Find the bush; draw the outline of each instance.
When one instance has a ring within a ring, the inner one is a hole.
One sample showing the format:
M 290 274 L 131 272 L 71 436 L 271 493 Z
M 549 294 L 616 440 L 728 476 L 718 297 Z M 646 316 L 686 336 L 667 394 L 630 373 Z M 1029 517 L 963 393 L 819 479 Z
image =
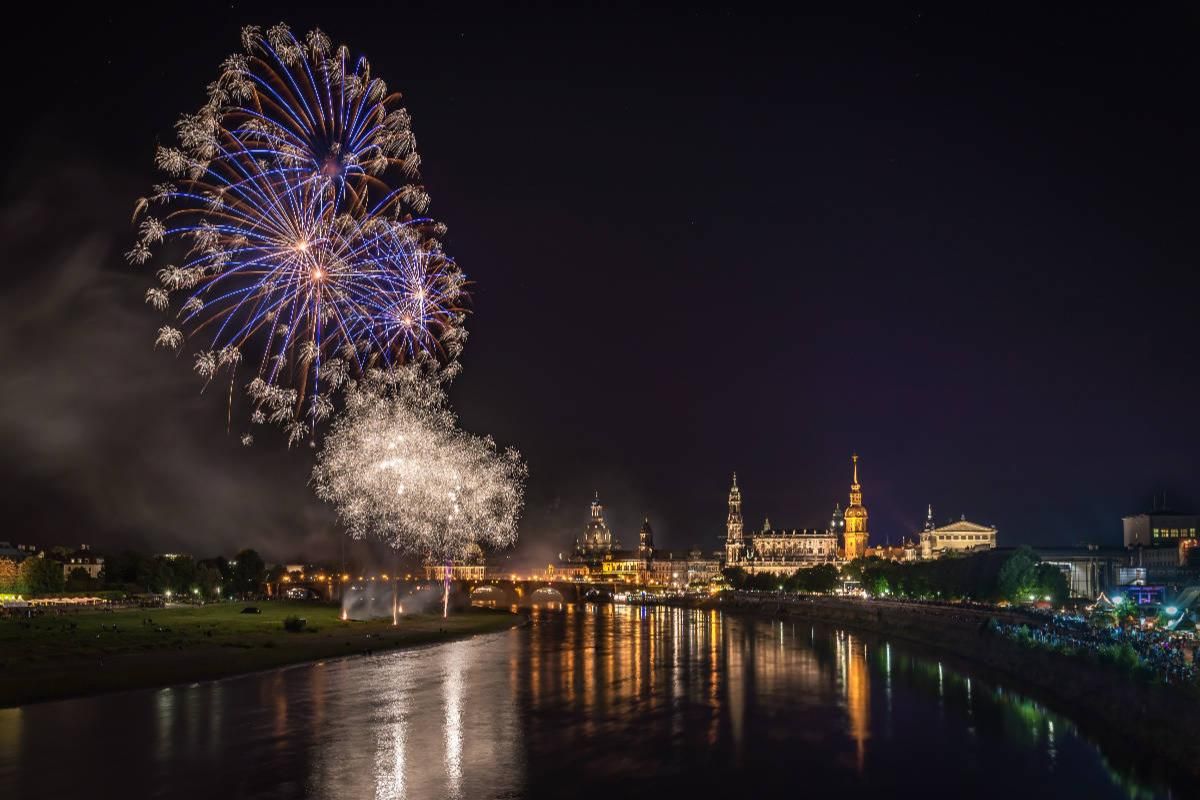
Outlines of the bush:
M 295 616 L 288 616 L 283 621 L 283 626 L 286 631 L 294 633 L 303 632 L 306 627 L 306 619 Z

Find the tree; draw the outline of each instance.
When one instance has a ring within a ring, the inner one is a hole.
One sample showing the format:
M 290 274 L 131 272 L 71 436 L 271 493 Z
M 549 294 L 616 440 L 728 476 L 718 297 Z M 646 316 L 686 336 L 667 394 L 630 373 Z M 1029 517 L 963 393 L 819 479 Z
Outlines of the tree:
M 195 577 L 195 586 L 199 589 L 200 595 L 206 599 L 212 599 L 216 594 L 216 590 L 222 582 L 222 576 L 220 571 L 214 566 L 203 563 L 196 568 Z
M 195 585 L 196 573 L 196 565 L 192 556 L 180 555 L 166 560 L 168 579 L 168 588 L 177 594 L 190 594 Z
M 84 567 L 78 566 L 71 570 L 66 579 L 65 584 L 66 590 L 72 592 L 85 592 L 94 590 L 98 583 L 89 573 Z
M 1047 598 L 1056 605 L 1064 604 L 1069 596 L 1069 585 L 1066 577 L 1061 570 L 1052 564 L 1042 562 L 1036 565 L 1033 572 L 1032 588 L 1038 598 Z
M 11 559 L 0 559 L 0 592 L 7 593 L 13 593 L 17 591 L 18 579 L 19 572 L 17 563 Z
M 1035 552 L 1028 546 L 1020 546 L 1007 560 L 1000 569 L 997 582 L 997 591 L 1001 597 L 1012 602 L 1027 602 L 1034 593 L 1034 569 L 1039 560 Z
M 240 593 L 254 593 L 259 591 L 266 570 L 265 561 L 252 549 L 244 549 L 237 554 L 231 565 L 233 569 L 233 591 Z
M 64 587 L 64 578 L 62 566 L 59 562 L 47 558 L 36 557 L 25 559 L 20 565 L 18 577 L 18 591 L 25 594 L 45 594 L 61 592 Z
M 723 575 L 731 588 L 738 590 L 746 588 L 746 580 L 748 576 L 745 570 L 739 567 L 728 567 L 723 570 Z
M 840 583 L 840 577 L 836 567 L 830 564 L 823 564 L 811 567 L 799 569 L 789 577 L 784 587 L 790 591 L 824 593 L 832 592 Z

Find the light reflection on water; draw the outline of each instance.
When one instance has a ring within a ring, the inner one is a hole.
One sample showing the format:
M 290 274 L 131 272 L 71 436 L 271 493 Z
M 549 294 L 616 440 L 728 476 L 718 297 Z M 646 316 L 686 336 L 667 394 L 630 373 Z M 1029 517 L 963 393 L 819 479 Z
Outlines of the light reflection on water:
M 0 711 L 0 798 L 96 796 L 95 776 L 108 776 L 129 797 L 276 797 L 435 798 L 741 796 L 760 790 L 833 790 L 841 797 L 880 797 L 920 790 L 925 797 L 1010 797 L 1038 793 L 1095 798 L 1154 795 L 1114 773 L 1070 722 L 1029 701 L 893 644 L 791 621 L 727 617 L 716 612 L 604 605 L 539 615 L 529 628 L 419 650 L 334 661 L 201 685 L 128 693 Z

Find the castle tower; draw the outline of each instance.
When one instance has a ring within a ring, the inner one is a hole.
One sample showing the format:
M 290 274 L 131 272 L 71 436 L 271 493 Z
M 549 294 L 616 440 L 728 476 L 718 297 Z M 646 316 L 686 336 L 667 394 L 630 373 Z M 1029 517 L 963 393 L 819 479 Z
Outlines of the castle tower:
M 639 545 L 638 550 L 640 558 L 647 559 L 652 558 L 654 547 L 652 529 L 647 516 L 645 517 L 639 533 Z
M 857 472 L 858 455 L 854 454 L 852 458 L 853 464 L 853 479 L 850 492 L 850 503 L 844 513 L 844 557 L 848 560 L 853 560 L 864 556 L 868 543 L 869 536 L 868 529 L 868 511 L 862 504 L 862 494 Z
M 736 481 L 736 471 L 733 478 L 728 500 L 728 509 L 726 543 L 726 566 L 734 566 L 741 562 L 744 547 L 743 530 L 742 501 L 740 491 Z
M 832 514 L 830 528 L 830 534 L 839 538 L 843 536 L 845 527 L 845 520 L 844 511 L 840 508 L 840 503 L 836 503 Z

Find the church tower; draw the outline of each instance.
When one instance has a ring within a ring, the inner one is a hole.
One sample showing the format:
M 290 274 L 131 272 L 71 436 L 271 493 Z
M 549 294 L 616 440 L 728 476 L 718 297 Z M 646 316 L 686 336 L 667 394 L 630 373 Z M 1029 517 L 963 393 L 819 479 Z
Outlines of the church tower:
M 850 492 L 850 502 L 844 513 L 844 555 L 847 560 L 853 560 L 864 556 L 868 543 L 868 511 L 862 504 L 862 494 L 857 472 L 858 455 L 854 454 L 852 458 L 853 464 L 853 479 Z
M 652 557 L 654 548 L 653 539 L 653 532 L 647 516 L 644 520 L 639 533 L 639 545 L 638 550 L 639 556 L 643 559 L 648 559 Z
M 744 546 L 743 535 L 742 501 L 739 488 L 736 482 L 736 471 L 733 478 L 728 500 L 728 508 L 726 546 L 726 566 L 736 566 L 741 560 Z

